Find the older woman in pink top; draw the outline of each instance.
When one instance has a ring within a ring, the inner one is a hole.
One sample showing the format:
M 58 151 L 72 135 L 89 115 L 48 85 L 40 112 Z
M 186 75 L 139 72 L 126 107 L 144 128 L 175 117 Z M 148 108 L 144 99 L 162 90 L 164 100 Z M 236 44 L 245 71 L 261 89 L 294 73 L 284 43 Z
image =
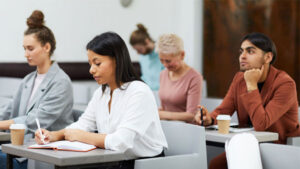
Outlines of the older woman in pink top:
M 188 122 L 192 122 L 195 115 L 197 111 L 197 105 L 200 104 L 201 95 L 202 87 L 202 75 L 194 69 L 187 65 L 184 61 L 185 53 L 183 47 L 183 42 L 181 38 L 174 34 L 163 34 L 159 39 L 157 46 L 157 51 L 158 51 L 161 63 L 167 68 L 161 72 L 160 77 L 160 84 L 159 95 L 161 102 L 161 106 L 159 110 L 160 120 L 176 120 Z

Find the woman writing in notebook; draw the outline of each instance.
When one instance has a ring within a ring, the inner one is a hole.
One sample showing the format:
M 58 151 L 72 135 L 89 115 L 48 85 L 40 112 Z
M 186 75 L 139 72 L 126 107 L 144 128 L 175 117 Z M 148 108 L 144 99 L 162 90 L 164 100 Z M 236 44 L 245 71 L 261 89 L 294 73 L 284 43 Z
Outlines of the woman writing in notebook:
M 42 129 L 42 132 L 45 138 L 45 142 L 51 142 L 61 140 L 78 141 L 94 145 L 101 148 L 124 151 L 128 156 L 139 157 L 150 157 L 159 155 L 163 153 L 163 148 L 167 146 L 166 140 L 162 130 L 154 97 L 150 89 L 136 74 L 130 59 L 129 53 L 124 41 L 117 33 L 108 32 L 97 36 L 86 45 L 87 53 L 90 66 L 90 71 L 97 83 L 101 85 L 95 92 L 87 108 L 78 121 L 72 124 L 65 129 L 57 131 L 49 131 Z M 42 138 L 38 130 L 35 134 L 35 139 L 37 143 L 42 144 Z
M 36 71 L 29 74 L 23 79 L 13 99 L 3 112 L 0 112 L 0 130 L 8 130 L 10 125 L 15 123 L 20 124 L 25 124 L 26 128 L 26 134 L 33 134 L 37 128 L 35 120 L 37 117 L 41 123 L 41 127 L 51 130 L 58 130 L 64 128 L 73 122 L 72 110 L 73 102 L 73 96 L 71 80 L 65 72 L 60 68 L 56 62 L 51 61 L 51 57 L 55 50 L 56 46 L 55 38 L 53 32 L 48 27 L 44 25 L 44 15 L 41 11 L 35 10 L 27 20 L 28 29 L 24 32 L 23 45 L 25 53 L 25 56 L 29 65 L 36 67 Z M 6 155 L 0 151 L 0 169 L 5 168 Z M 27 168 L 26 160 L 21 163 L 14 160 L 14 165 L 18 168 Z
M 24 33 L 23 45 L 25 52 L 25 56 L 30 66 L 35 66 L 36 70 L 25 77 L 22 81 L 12 103 L 7 108 L 4 112 L 0 112 L 0 130 L 8 130 L 10 125 L 16 123 L 25 124 L 27 128 L 27 133 L 33 134 L 37 128 L 35 119 L 38 118 L 41 123 L 41 127 L 51 130 L 57 130 L 65 127 L 73 122 L 72 114 L 73 98 L 72 86 L 71 81 L 67 74 L 61 69 L 56 62 L 51 61 L 51 57 L 56 47 L 56 42 L 52 31 L 44 25 L 44 16 L 42 12 L 35 10 L 27 20 L 28 29 Z
M 36 67 L 36 71 L 29 74 L 23 79 L 13 99 L 3 112 L 0 112 L 0 130 L 8 130 L 10 125 L 16 123 L 21 124 L 25 124 L 26 128 L 26 134 L 33 134 L 37 128 L 35 120 L 37 117 L 41 123 L 41 126 L 49 130 L 59 130 L 66 127 L 73 122 L 72 110 L 73 102 L 73 94 L 71 81 L 67 74 L 61 69 L 56 62 L 51 61 L 51 57 L 56 47 L 56 43 L 54 35 L 48 27 L 44 25 L 44 15 L 41 11 L 35 10 L 27 20 L 28 29 L 24 33 L 23 45 L 25 53 L 25 56 L 29 65 Z M 5 168 L 6 154 L 2 153 L 0 149 L 0 169 Z M 21 162 L 14 160 L 14 165 L 17 168 L 27 168 L 27 160 Z

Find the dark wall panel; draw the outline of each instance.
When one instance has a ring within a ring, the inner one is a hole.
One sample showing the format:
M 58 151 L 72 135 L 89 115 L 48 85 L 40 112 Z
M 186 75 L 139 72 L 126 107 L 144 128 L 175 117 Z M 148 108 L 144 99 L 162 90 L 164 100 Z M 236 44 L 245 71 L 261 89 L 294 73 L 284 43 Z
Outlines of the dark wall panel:
M 93 78 L 89 71 L 90 66 L 88 62 L 58 62 L 59 66 L 69 75 L 72 80 L 93 80 Z M 11 77 L 18 77 L 22 78 L 26 76 L 29 73 L 35 70 L 37 68 L 29 66 L 27 63 L 0 63 L 0 76 Z M 136 71 L 139 75 L 141 75 L 140 68 L 140 66 L 138 62 L 133 62 L 134 67 Z
M 274 66 L 287 72 L 296 82 L 298 90 L 298 97 L 300 96 L 299 91 L 300 77 L 299 79 L 300 72 L 299 68 L 300 62 L 300 25 L 300 0 L 204 0 L 204 76 L 207 81 L 208 93 L 208 97 L 218 97 L 223 98 L 227 91 L 234 75 L 239 70 L 238 51 L 240 47 L 240 39 L 246 34 L 252 32 L 262 32 L 269 36 L 275 43 L 277 47 L 278 56 Z

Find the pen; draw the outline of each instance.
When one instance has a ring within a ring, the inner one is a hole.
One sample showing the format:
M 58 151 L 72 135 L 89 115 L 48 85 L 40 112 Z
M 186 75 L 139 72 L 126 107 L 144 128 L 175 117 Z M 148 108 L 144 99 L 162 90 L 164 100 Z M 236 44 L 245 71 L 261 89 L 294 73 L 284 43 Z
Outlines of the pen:
M 36 118 L 36 121 L 38 128 L 39 131 L 41 136 L 41 142 L 42 140 L 43 144 L 46 144 L 44 140 L 45 137 L 42 133 L 42 129 L 41 131 L 40 124 L 38 118 Z
M 203 110 L 201 106 L 200 108 L 200 118 L 201 126 L 203 126 Z

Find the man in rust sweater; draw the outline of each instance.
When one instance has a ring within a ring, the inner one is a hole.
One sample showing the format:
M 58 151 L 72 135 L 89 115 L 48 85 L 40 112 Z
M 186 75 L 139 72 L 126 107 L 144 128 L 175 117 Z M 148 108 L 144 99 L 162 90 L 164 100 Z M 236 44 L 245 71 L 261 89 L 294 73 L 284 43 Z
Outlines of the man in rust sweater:
M 197 113 L 194 120 L 199 124 L 208 125 L 216 124 L 216 117 L 220 114 L 226 114 L 231 115 L 237 110 L 239 125 L 240 127 L 253 126 L 256 131 L 269 131 L 279 133 L 279 139 L 276 143 L 285 144 L 288 136 L 299 136 L 300 132 L 298 118 L 298 106 L 296 85 L 293 79 L 285 72 L 277 69 L 272 66 L 276 57 L 276 48 L 272 40 L 265 35 L 260 33 L 251 33 L 242 38 L 239 59 L 241 72 L 238 72 L 235 76 L 227 93 L 221 105 L 217 107 L 214 111 L 210 113 L 204 108 L 203 117 L 203 121 L 200 120 L 200 112 Z M 227 168 L 227 165 L 225 153 L 222 154 L 214 158 L 210 163 L 209 169 L 223 169 Z

